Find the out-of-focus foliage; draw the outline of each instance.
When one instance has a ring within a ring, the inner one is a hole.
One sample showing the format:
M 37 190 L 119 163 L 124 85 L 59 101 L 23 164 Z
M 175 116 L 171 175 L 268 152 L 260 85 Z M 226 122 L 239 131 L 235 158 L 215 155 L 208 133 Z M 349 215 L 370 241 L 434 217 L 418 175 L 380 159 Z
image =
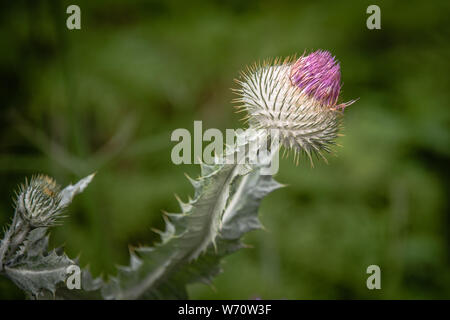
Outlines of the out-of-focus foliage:
M 368 1 L 291 1 L 135 1 L 77 1 L 82 13 L 82 30 L 70 32 L 66 27 L 68 1 L 11 1 L 0 4 L 0 173 L 1 179 L 0 224 L 5 225 L 13 214 L 11 198 L 16 185 L 26 176 L 40 172 L 49 174 L 65 185 L 97 170 L 97 176 L 87 192 L 76 199 L 63 226 L 54 230 L 52 245 L 66 244 L 67 253 L 73 257 L 81 253 L 81 265 L 89 264 L 94 274 L 115 274 L 115 264 L 127 264 L 128 245 L 150 244 L 159 238 L 150 229 L 163 227 L 160 209 L 172 212 L 177 209 L 174 192 L 186 199 L 193 192 L 183 173 L 198 176 L 200 167 L 193 165 L 175 166 L 170 159 L 170 133 L 177 128 L 193 129 L 193 120 L 202 120 L 204 128 L 236 128 L 242 126 L 231 106 L 233 79 L 245 65 L 268 57 L 289 55 L 320 48 L 330 50 L 340 60 L 344 85 L 341 102 L 360 97 L 359 101 L 345 111 L 345 135 L 339 142 L 338 157 L 331 157 L 328 165 L 320 162 L 312 169 L 306 159 L 297 167 L 288 159 L 282 160 L 277 180 L 290 186 L 267 196 L 261 206 L 261 218 L 267 230 L 252 233 L 245 240 L 255 248 L 243 250 L 226 259 L 223 273 L 214 282 L 215 290 L 201 284 L 190 287 L 191 298 L 288 298 L 450 298 L 450 220 L 448 196 L 449 184 L 448 164 L 450 155 L 449 63 L 448 1 L 380 2 L 382 30 L 367 30 L 366 23 Z M 380 265 L 382 273 L 382 290 L 366 289 L 366 267 L 372 264 Z M 0 298 L 23 298 L 21 292 L 10 282 L 0 278 Z

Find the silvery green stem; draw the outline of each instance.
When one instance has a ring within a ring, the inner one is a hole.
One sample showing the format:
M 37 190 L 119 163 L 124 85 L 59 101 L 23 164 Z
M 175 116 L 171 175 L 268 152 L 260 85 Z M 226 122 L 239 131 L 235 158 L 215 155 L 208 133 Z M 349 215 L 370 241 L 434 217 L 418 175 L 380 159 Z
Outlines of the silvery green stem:
M 16 224 L 12 226 L 14 231 L 12 237 L 10 238 L 9 249 L 6 255 L 6 260 L 7 260 L 16 252 L 20 245 L 22 245 L 32 228 L 31 227 L 28 223 L 20 218 L 18 218 Z
M 8 229 L 5 234 L 4 238 L 1 240 L 0 247 L 0 274 L 3 270 L 3 267 L 5 256 L 8 250 L 10 244 L 10 240 L 12 232 L 10 229 Z
M 20 243 L 18 243 L 18 239 L 20 242 L 20 238 L 22 238 L 22 242 L 25 235 L 24 232 L 19 230 L 19 234 L 22 233 L 22 235 L 18 237 L 17 230 L 17 225 L 23 225 L 20 218 L 17 213 L 17 208 L 16 208 L 11 225 L 10 226 L 5 233 L 4 237 L 1 242 L 0 247 L 0 272 L 2 272 L 7 259 L 8 259 L 8 253 L 16 249 Z M 12 239 L 15 238 L 15 240 Z

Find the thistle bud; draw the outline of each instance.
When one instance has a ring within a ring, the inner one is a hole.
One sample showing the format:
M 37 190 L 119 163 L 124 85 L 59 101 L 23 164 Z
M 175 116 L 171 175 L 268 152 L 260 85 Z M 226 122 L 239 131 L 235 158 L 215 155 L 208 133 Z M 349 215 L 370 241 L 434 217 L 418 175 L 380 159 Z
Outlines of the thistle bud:
M 20 188 L 17 197 L 16 204 L 16 208 L 24 220 L 34 227 L 40 227 L 53 225 L 65 207 L 61 202 L 61 188 L 53 179 L 45 175 L 37 175 L 30 180 L 25 182 Z
M 242 73 L 242 80 L 237 80 L 241 87 L 236 91 L 240 97 L 234 101 L 240 103 L 238 107 L 247 112 L 246 120 L 252 128 L 278 130 L 281 144 L 289 150 L 293 150 L 295 154 L 303 152 L 307 154 L 311 160 L 311 154 L 318 154 L 324 158 L 322 151 L 329 152 L 338 135 L 342 111 L 353 102 L 337 104 L 341 88 L 340 65 L 328 51 L 317 51 L 308 55 L 304 55 L 294 61 L 288 58 L 283 61 L 276 59 L 273 63 L 269 62 L 248 68 L 246 72 Z

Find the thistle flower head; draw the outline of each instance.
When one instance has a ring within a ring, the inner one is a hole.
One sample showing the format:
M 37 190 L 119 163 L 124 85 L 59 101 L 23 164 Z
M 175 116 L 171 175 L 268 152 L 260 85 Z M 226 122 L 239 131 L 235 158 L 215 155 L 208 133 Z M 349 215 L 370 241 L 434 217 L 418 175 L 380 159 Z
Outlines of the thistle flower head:
M 27 222 L 34 227 L 50 226 L 54 224 L 59 217 L 65 207 L 61 201 L 61 188 L 53 179 L 45 175 L 39 175 L 32 177 L 30 181 L 26 180 L 25 184 L 21 185 L 17 194 L 16 204 L 16 208 L 23 218 Z
M 326 160 L 322 151 L 329 152 L 338 135 L 342 111 L 355 101 L 337 104 L 341 87 L 340 78 L 340 65 L 328 51 L 317 51 L 307 55 L 303 55 L 298 59 L 287 58 L 283 61 L 277 59 L 247 68 L 247 71 L 241 74 L 241 79 L 237 81 L 240 86 L 236 91 L 240 98 L 233 100 L 241 105 L 237 107 L 247 112 L 246 120 L 252 128 L 263 129 L 278 129 L 280 141 L 287 150 L 293 150 L 296 158 L 298 153 L 306 153 L 312 161 L 312 154 L 320 155 Z

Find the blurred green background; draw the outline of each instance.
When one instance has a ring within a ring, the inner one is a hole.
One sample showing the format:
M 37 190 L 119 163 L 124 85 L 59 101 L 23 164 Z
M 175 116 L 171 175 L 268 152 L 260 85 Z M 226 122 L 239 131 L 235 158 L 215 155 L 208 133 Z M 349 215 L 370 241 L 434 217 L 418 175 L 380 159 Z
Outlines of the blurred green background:
M 75 199 L 64 225 L 52 230 L 52 246 L 64 244 L 71 258 L 81 253 L 81 264 L 89 264 L 94 274 L 114 274 L 116 264 L 127 264 L 129 246 L 152 243 L 158 239 L 150 230 L 162 226 L 161 210 L 176 212 L 175 192 L 185 199 L 193 192 L 183 173 L 198 176 L 198 165 L 174 165 L 170 158 L 171 147 L 170 134 L 175 128 L 188 128 L 192 133 L 194 120 L 203 120 L 203 128 L 239 128 L 241 124 L 231 105 L 233 81 L 244 66 L 268 57 L 283 56 L 319 49 L 330 50 L 340 61 L 344 85 L 340 100 L 361 99 L 346 110 L 344 137 L 340 137 L 338 155 L 312 169 L 305 158 L 297 168 L 292 159 L 282 160 L 277 180 L 290 186 L 272 193 L 263 201 L 260 216 L 267 230 L 252 232 L 244 241 L 254 247 L 229 256 L 224 263 L 225 272 L 216 278 L 213 289 L 202 284 L 189 287 L 191 298 L 221 299 L 246 299 L 258 297 L 265 299 L 393 299 L 450 298 L 449 129 L 449 87 L 450 54 L 448 16 L 449 1 L 310 1 L 133 1 L 2 1 L 0 7 L 0 176 L 1 182 L 0 225 L 6 225 L 13 213 L 12 198 L 17 184 L 35 173 L 47 173 L 65 185 L 97 170 L 97 176 L 87 190 Z M 66 7 L 77 3 L 81 8 L 81 30 L 69 31 L 66 27 Z M 380 265 L 382 274 L 381 290 L 368 290 L 366 268 L 372 264 Z M 371 3 L 381 6 L 381 30 L 368 30 L 366 9 Z M 23 298 L 22 293 L 8 280 L 0 277 L 0 299 Z

